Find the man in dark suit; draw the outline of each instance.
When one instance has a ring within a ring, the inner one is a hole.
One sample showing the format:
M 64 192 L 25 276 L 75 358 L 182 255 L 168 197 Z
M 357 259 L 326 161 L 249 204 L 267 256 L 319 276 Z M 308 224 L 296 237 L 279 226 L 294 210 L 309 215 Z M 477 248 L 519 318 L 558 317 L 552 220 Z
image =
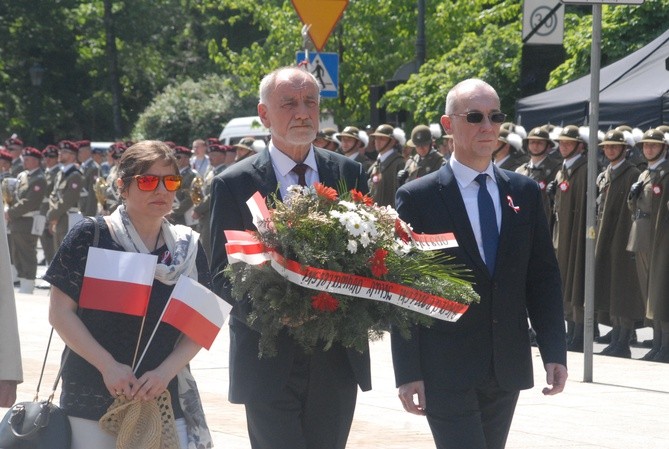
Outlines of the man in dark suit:
M 343 181 L 348 189 L 354 188 L 366 192 L 366 179 L 360 164 L 336 153 L 311 146 L 319 127 L 319 90 L 317 82 L 311 74 L 296 67 L 286 67 L 270 73 L 261 81 L 258 114 L 264 126 L 271 130 L 271 141 L 267 149 L 228 168 L 213 180 L 211 207 L 212 267 L 216 292 L 234 306 L 231 315 L 230 377 L 229 398 L 231 402 L 245 404 L 251 446 L 255 449 L 344 449 L 353 417 L 358 384 L 363 391 L 371 389 L 369 351 L 361 353 L 336 344 L 327 351 L 318 350 L 308 355 L 286 332 L 279 335 L 276 356 L 259 358 L 258 349 L 260 334 L 247 324 L 247 316 L 251 309 L 248 299 L 237 301 L 230 295 L 230 285 L 221 272 L 227 264 L 224 230 L 243 230 L 254 229 L 251 215 L 245 203 L 257 190 L 264 196 L 277 192 L 281 198 L 285 197 L 289 185 L 313 185 L 316 181 L 337 189 Z
M 498 145 L 497 136 L 505 115 L 501 113 L 498 95 L 491 86 L 481 80 L 471 79 L 457 84 L 447 95 L 445 114 L 440 120 L 444 128 L 454 139 L 454 154 L 440 170 L 405 185 L 397 191 L 397 209 L 401 218 L 412 225 L 416 232 L 432 234 L 454 232 L 459 246 L 446 252 L 458 263 L 468 266 L 481 302 L 472 305 L 456 323 L 438 321 L 430 328 L 413 328 L 411 340 L 392 333 L 392 355 L 400 399 L 407 412 L 426 416 L 438 449 L 502 449 L 505 445 L 520 390 L 533 387 L 532 359 L 527 320 L 528 315 L 537 335 L 537 340 L 547 373 L 547 383 L 553 387 L 543 389 L 543 394 L 557 394 L 563 390 L 567 378 L 565 333 L 561 295 L 561 282 L 538 185 L 529 178 L 492 166 L 491 155 Z

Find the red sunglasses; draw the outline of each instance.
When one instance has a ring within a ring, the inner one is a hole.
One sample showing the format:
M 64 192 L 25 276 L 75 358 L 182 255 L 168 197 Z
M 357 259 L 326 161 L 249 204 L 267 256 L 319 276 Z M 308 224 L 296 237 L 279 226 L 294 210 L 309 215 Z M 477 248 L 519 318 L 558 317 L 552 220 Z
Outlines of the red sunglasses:
M 167 175 L 163 176 L 151 175 L 136 175 L 131 178 L 136 180 L 138 189 L 142 191 L 154 191 L 158 186 L 160 181 L 162 180 L 164 186 L 167 191 L 172 192 L 178 190 L 181 186 L 182 180 L 182 176 L 178 175 Z

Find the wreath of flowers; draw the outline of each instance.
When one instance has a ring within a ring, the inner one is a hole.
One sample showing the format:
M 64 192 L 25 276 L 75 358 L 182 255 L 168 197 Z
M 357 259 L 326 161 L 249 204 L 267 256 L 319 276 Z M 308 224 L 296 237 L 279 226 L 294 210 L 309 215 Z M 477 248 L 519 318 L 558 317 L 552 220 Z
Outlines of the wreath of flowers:
M 340 189 L 341 193 L 317 182 L 313 187 L 290 186 L 283 202 L 274 197 L 269 199 L 274 206 L 269 218 L 253 234 L 264 247 L 284 259 L 297 262 L 301 266 L 396 283 L 462 304 L 478 302 L 478 296 L 472 289 L 469 272 L 465 267 L 453 264 L 442 251 L 420 251 L 413 242 L 409 225 L 401 221 L 393 208 L 377 206 L 370 197 L 356 190 Z M 238 300 L 251 301 L 251 311 L 247 318 L 249 325 L 260 332 L 259 357 L 276 355 L 276 338 L 285 331 L 308 352 L 318 347 L 326 350 L 335 342 L 364 352 L 369 340 L 379 339 L 392 325 L 408 338 L 410 327 L 416 324 L 430 326 L 435 318 L 390 303 L 302 287 L 288 280 L 269 263 L 257 264 L 236 263 L 228 265 L 225 273 L 232 283 L 232 295 Z

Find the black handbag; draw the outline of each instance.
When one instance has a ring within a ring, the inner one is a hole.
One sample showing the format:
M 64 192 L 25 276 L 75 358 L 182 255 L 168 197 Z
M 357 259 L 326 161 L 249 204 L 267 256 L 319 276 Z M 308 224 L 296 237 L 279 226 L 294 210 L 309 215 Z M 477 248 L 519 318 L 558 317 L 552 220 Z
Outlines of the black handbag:
M 0 423 L 0 449 L 70 449 L 71 443 L 71 430 L 68 417 L 60 408 L 53 403 L 54 396 L 62 373 L 62 369 L 69 354 L 69 348 L 66 349 L 62 362 L 50 395 L 47 400 L 39 401 L 39 391 L 43 376 L 53 332 L 52 328 L 37 387 L 37 391 L 33 401 L 17 403 L 9 409 Z

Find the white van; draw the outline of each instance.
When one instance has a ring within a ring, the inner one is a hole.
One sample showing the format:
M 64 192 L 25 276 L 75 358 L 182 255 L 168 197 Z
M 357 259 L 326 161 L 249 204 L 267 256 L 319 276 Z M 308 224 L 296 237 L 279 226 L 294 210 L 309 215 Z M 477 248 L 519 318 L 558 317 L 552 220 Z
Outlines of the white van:
M 263 126 L 259 116 L 251 116 L 249 117 L 239 117 L 231 119 L 224 127 L 219 137 L 220 144 L 231 145 L 237 143 L 243 138 L 248 136 L 263 140 L 267 142 L 269 141 L 270 133 L 268 129 Z

